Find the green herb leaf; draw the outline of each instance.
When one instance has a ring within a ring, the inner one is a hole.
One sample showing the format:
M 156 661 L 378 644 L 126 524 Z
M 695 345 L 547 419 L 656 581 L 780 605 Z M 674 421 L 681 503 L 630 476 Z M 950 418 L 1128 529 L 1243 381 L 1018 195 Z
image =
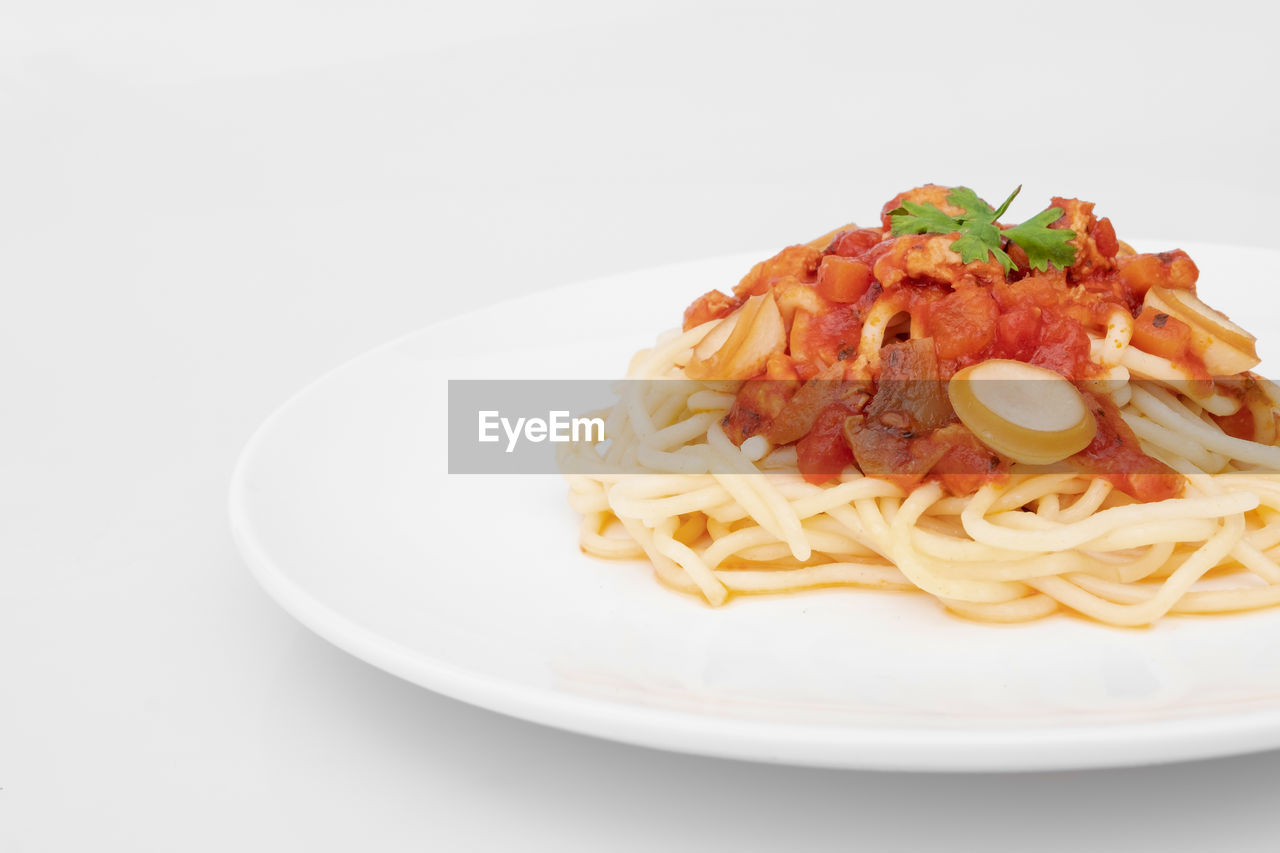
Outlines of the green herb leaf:
M 889 213 L 892 233 L 896 236 L 906 234 L 938 233 L 943 234 L 959 231 L 963 228 L 963 223 L 948 216 L 933 204 L 920 204 L 905 200 L 902 205 Z
M 1075 232 L 1069 229 L 1054 229 L 1047 227 L 1066 214 L 1061 208 L 1050 207 L 1025 222 L 1004 231 L 1004 236 L 1021 247 L 1026 253 L 1032 269 L 1046 271 L 1050 263 L 1062 269 L 1070 265 L 1075 261 L 1076 248 L 1069 243 L 1075 236 Z
M 951 204 L 965 209 L 965 213 L 959 218 L 966 221 L 973 220 L 992 222 L 996 215 L 994 210 L 971 189 L 963 186 L 951 188 L 946 200 Z
M 999 219 L 1006 211 L 1012 202 L 1021 192 L 1022 185 L 1019 185 L 994 212 L 991 218 L 993 222 Z
M 947 202 L 963 211 L 957 216 L 948 215 L 935 205 L 906 201 L 889 213 L 891 232 L 894 236 L 931 233 L 959 235 L 950 247 L 959 254 L 963 263 L 986 260 L 989 256 L 999 263 L 1008 274 L 1016 265 L 1002 248 L 1004 237 L 1024 249 L 1032 269 L 1045 271 L 1051 263 L 1063 269 L 1075 261 L 1075 247 L 1069 244 L 1076 234 L 1068 229 L 1053 229 L 1049 227 L 1065 213 L 1059 208 L 1048 208 L 1020 225 L 1002 231 L 995 223 L 1020 192 L 1020 185 L 995 210 L 970 188 L 961 186 L 950 189 Z
M 1000 229 L 990 223 L 975 223 L 970 224 L 962 236 L 951 244 L 951 248 L 960 254 L 962 262 L 966 264 L 975 261 L 985 261 L 989 254 L 994 256 L 1007 272 L 1015 267 L 1012 261 L 1001 248 Z

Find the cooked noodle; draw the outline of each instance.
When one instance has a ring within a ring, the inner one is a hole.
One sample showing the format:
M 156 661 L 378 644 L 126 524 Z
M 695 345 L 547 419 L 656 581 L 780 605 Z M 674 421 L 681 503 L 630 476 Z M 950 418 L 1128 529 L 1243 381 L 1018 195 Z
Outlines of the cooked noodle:
M 1012 463 L 1005 478 L 988 481 L 970 495 L 954 496 L 934 477 L 909 485 L 862 474 L 852 464 L 824 484 L 808 483 L 797 469 L 795 444 L 774 447 L 760 434 L 734 444 L 724 427 L 741 381 L 701 380 L 691 385 L 685 370 L 718 318 L 666 336 L 632 361 L 621 399 L 606 415 L 607 443 L 571 445 L 563 454 L 573 508 L 583 516 L 579 538 L 586 553 L 608 558 L 648 558 L 661 583 L 719 606 L 735 595 L 788 592 L 821 587 L 855 587 L 923 591 L 962 617 L 1008 623 L 1040 618 L 1062 607 L 1113 625 L 1146 625 L 1169 613 L 1218 613 L 1280 604 L 1280 462 L 1280 446 L 1231 436 L 1206 413 L 1229 415 L 1241 407 L 1239 396 L 1202 382 L 1182 365 L 1135 347 L 1132 315 L 1120 309 L 1091 331 L 1090 359 L 1142 451 L 1182 475 L 1181 495 L 1154 501 L 1135 500 L 1097 473 Z M 889 330 L 901 310 L 882 296 L 864 317 L 853 363 L 874 374 Z M 914 317 L 901 330 L 918 339 L 922 330 Z

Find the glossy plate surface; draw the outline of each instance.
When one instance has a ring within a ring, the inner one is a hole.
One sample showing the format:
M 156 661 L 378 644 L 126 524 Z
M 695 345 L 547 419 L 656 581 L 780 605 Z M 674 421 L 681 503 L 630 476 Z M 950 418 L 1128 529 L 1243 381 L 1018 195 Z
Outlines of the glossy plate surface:
M 1280 746 L 1280 610 L 1212 618 L 1173 618 L 1147 630 L 1120 630 L 1061 615 L 1023 626 L 984 626 L 953 618 L 923 595 L 853 590 L 741 599 L 715 610 L 659 587 L 643 562 L 605 562 L 581 555 L 564 484 L 556 477 L 463 477 L 447 475 L 445 410 L 447 378 L 606 377 L 620 375 L 632 353 L 678 322 L 684 305 L 711 287 L 727 288 L 758 254 L 655 269 L 561 288 L 441 323 L 373 351 L 307 387 L 272 415 L 248 444 L 233 476 L 229 506 L 236 543 L 261 584 L 287 611 L 324 638 L 370 663 L 430 689 L 506 714 L 610 739 L 691 753 L 810 765 L 911 770 L 1023 770 L 1137 764 L 1248 752 Z M 1280 254 L 1257 249 L 1186 245 L 1201 267 L 1200 295 L 1258 334 L 1265 367 L 1280 338 L 1274 307 L 1257 305 L 1258 272 L 1280 268 Z

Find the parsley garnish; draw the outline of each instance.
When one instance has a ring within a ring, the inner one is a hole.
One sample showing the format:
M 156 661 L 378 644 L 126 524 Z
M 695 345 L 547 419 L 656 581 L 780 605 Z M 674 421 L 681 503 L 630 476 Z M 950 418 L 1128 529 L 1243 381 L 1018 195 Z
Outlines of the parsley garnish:
M 955 187 L 947 194 L 948 203 L 962 209 L 963 213 L 955 217 L 949 216 L 932 203 L 920 204 L 904 200 L 900 206 L 889 212 L 891 232 L 894 236 L 931 233 L 959 235 L 950 247 L 960 254 L 963 263 L 984 260 L 990 255 L 1001 264 L 1007 274 L 1016 266 L 1002 247 L 1002 237 L 1007 238 L 1025 251 L 1032 269 L 1046 271 L 1050 263 L 1062 269 L 1074 263 L 1076 251 L 1070 242 L 1076 235 L 1071 229 L 1053 229 L 1048 227 L 1066 213 L 1060 208 L 1050 207 L 1023 223 L 1004 230 L 995 224 L 1021 190 L 1021 185 L 995 210 L 967 187 Z

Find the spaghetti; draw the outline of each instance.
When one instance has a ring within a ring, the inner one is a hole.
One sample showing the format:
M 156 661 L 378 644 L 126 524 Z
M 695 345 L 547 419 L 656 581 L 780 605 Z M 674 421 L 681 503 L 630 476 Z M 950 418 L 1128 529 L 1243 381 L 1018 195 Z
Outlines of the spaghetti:
M 633 358 L 621 398 L 606 415 L 606 442 L 573 444 L 563 454 L 572 505 L 583 517 L 579 540 L 586 553 L 609 558 L 648 557 L 661 583 L 719 606 L 734 596 L 840 586 L 922 591 L 962 617 L 1003 623 L 1035 619 L 1064 608 L 1113 625 L 1146 625 L 1169 613 L 1218 613 L 1280 604 L 1280 455 L 1274 386 L 1249 372 L 1257 363 L 1252 337 L 1196 298 L 1197 269 L 1186 253 L 1137 254 L 1082 200 L 1056 198 L 1040 217 L 1069 254 L 1055 266 L 1011 238 L 1027 233 L 996 224 L 1001 256 L 962 252 L 961 234 L 900 229 L 903 211 L 935 211 L 963 224 L 967 213 L 958 190 L 927 185 L 900 195 L 886 205 L 878 228 L 847 227 L 758 263 L 729 295 L 712 290 L 689 306 L 683 327 Z

